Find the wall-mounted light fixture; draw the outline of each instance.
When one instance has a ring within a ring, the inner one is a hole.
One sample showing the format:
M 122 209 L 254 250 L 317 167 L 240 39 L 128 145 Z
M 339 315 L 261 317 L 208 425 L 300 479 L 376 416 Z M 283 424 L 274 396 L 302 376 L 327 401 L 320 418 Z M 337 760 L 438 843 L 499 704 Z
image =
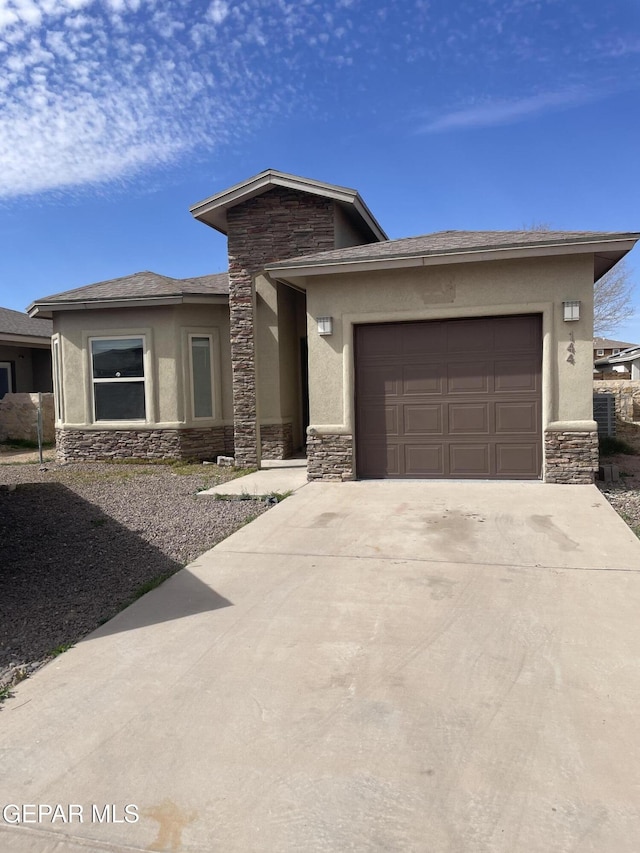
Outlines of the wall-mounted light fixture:
M 322 336 L 327 336 L 333 334 L 333 318 L 329 316 L 327 317 L 318 317 L 317 320 L 318 334 Z
M 563 301 L 564 321 L 576 321 L 580 319 L 580 301 Z

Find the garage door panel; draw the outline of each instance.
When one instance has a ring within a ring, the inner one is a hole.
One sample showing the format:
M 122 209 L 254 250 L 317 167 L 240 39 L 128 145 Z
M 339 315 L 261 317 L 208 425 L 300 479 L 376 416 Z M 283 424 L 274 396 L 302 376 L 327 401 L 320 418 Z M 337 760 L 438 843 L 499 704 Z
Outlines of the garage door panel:
M 429 324 L 406 324 L 401 335 L 401 350 L 404 355 L 442 354 L 445 350 L 446 342 L 446 326 L 441 323 L 436 322 Z
M 472 434 L 479 434 L 488 435 L 490 426 L 490 407 L 489 403 L 465 403 L 453 403 L 448 406 L 448 415 L 449 433 L 453 435 Z
M 443 404 L 433 405 L 424 404 L 419 406 L 413 405 L 406 405 L 403 407 L 404 429 L 404 434 L 408 436 L 414 436 L 419 434 L 426 435 L 442 435 L 443 429 Z
M 523 359 L 513 359 L 502 361 L 497 361 L 494 368 L 495 388 L 496 393 L 517 391 L 528 392 L 536 392 L 538 385 L 538 366 L 534 357 L 530 357 Z
M 402 393 L 407 396 L 411 395 L 432 394 L 442 394 L 443 388 L 443 375 L 444 365 L 439 363 L 434 364 L 407 364 L 402 367 Z
M 447 345 L 446 352 L 450 354 L 471 353 L 486 353 L 494 350 L 494 330 L 492 325 L 482 321 L 474 320 L 462 321 L 451 321 L 447 326 Z
M 527 477 L 536 477 L 540 475 L 541 463 L 540 445 L 536 442 L 516 444 L 496 444 L 496 470 L 497 476 L 508 477 L 516 476 Z
M 369 472 L 366 476 L 381 478 L 402 476 L 400 465 L 400 453 L 402 445 L 391 442 L 364 442 L 357 449 L 357 457 L 358 467 Z
M 473 361 L 465 361 L 460 363 L 448 364 L 447 369 L 447 390 L 449 394 L 476 394 L 489 392 L 489 375 L 490 363 L 485 361 L 481 362 Z
M 451 476 L 490 476 L 490 447 L 488 443 L 464 444 L 451 443 L 449 447 L 449 472 Z
M 531 433 L 536 435 L 540 418 L 539 407 L 536 402 L 496 402 L 495 407 L 495 434 Z
M 406 476 L 427 477 L 443 477 L 445 473 L 444 466 L 444 445 L 440 444 L 406 444 L 404 447 L 405 471 Z
M 527 350 L 536 353 L 540 348 L 540 324 L 532 324 L 529 316 L 522 317 L 502 318 L 495 339 L 495 352 L 515 353 Z
M 367 433 L 372 438 L 383 438 L 386 436 L 398 436 L 400 433 L 399 416 L 400 414 L 398 406 L 390 405 L 382 406 L 363 406 L 362 411 L 362 416 L 365 420 L 367 425 Z
M 356 345 L 356 351 L 359 356 L 369 358 L 373 356 L 380 359 L 385 356 L 401 354 L 401 337 L 400 332 L 397 328 L 386 330 L 381 326 L 373 325 L 368 326 L 362 326 L 358 328 L 358 335 Z
M 383 398 L 389 396 L 397 396 L 400 389 L 400 385 L 399 381 L 400 371 L 398 367 L 394 365 L 370 365 L 363 368 L 359 378 L 359 388 L 360 394 L 364 397 L 368 397 Z
M 356 327 L 356 436 L 357 476 L 365 477 L 539 478 L 542 457 L 541 384 L 542 343 L 540 315 L 518 317 L 480 318 Z

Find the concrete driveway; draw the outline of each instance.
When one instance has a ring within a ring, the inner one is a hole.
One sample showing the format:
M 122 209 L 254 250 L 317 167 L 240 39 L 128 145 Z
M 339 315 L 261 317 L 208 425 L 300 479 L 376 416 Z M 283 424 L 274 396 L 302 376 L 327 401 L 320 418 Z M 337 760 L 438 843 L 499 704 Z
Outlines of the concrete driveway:
M 408 851 L 490 853 L 636 853 L 640 836 L 640 544 L 594 487 L 513 483 L 374 483 L 310 484 L 221 544 L 23 684 L 0 712 L 0 806 L 12 805 L 0 819 L 0 850 L 10 853 L 82 853 L 102 851 Z M 37 815 L 37 806 L 61 807 L 57 813 Z

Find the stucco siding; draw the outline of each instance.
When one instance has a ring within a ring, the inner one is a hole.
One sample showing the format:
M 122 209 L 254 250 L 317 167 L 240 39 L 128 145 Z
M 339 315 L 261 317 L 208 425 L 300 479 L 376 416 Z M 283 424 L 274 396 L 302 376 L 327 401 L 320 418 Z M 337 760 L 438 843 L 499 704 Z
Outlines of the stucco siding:
M 15 380 L 14 393 L 51 392 L 52 388 L 51 357 L 49 346 L 41 348 L 0 344 L 0 362 L 9 362 L 13 364 Z
M 354 324 L 504 315 L 520 313 L 541 313 L 543 322 L 543 427 L 555 423 L 580 422 L 585 429 L 592 423 L 591 376 L 593 302 L 593 258 L 588 255 L 423 267 L 401 270 L 310 277 L 306 278 L 309 348 L 311 425 L 321 432 L 349 434 L 353 432 L 353 328 Z M 578 322 L 564 323 L 562 301 L 576 299 L 582 302 L 581 318 Z M 334 334 L 325 338 L 318 335 L 316 317 L 329 315 L 334 318 Z
M 145 336 L 146 423 L 166 427 L 180 425 L 206 426 L 201 419 L 193 420 L 190 401 L 188 354 L 188 334 L 216 332 L 217 350 L 218 415 L 212 422 L 232 421 L 232 404 L 228 308 L 224 305 L 209 305 L 195 304 L 172 307 L 91 310 L 78 312 L 61 312 L 54 317 L 54 333 L 60 333 L 62 382 L 64 401 L 65 425 L 110 428 L 106 423 L 94 424 L 93 415 L 89 342 L 92 337 L 127 336 Z M 127 428 L 127 423 L 118 422 L 117 429 Z M 133 429 L 140 426 L 140 421 L 129 424 Z

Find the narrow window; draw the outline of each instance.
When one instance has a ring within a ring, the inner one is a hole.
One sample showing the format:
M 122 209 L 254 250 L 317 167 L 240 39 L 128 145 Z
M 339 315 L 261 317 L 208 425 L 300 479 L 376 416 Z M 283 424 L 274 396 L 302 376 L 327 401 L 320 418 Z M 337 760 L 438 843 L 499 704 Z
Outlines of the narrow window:
M 603 356 L 604 354 L 604 350 L 602 349 L 597 349 L 596 351 L 596 355 L 599 356 Z
M 145 398 L 144 354 L 144 340 L 141 336 L 132 338 L 91 339 L 91 356 L 94 404 L 94 416 L 96 421 L 145 420 L 146 415 Z
M 54 402 L 55 408 L 55 418 L 57 423 L 62 422 L 63 418 L 62 387 L 62 378 L 60 348 L 60 341 L 58 337 L 54 337 L 52 341 L 53 377 Z
M 202 336 L 190 335 L 190 341 L 192 382 L 193 418 L 213 418 L 213 393 L 212 370 L 212 340 L 210 335 Z

